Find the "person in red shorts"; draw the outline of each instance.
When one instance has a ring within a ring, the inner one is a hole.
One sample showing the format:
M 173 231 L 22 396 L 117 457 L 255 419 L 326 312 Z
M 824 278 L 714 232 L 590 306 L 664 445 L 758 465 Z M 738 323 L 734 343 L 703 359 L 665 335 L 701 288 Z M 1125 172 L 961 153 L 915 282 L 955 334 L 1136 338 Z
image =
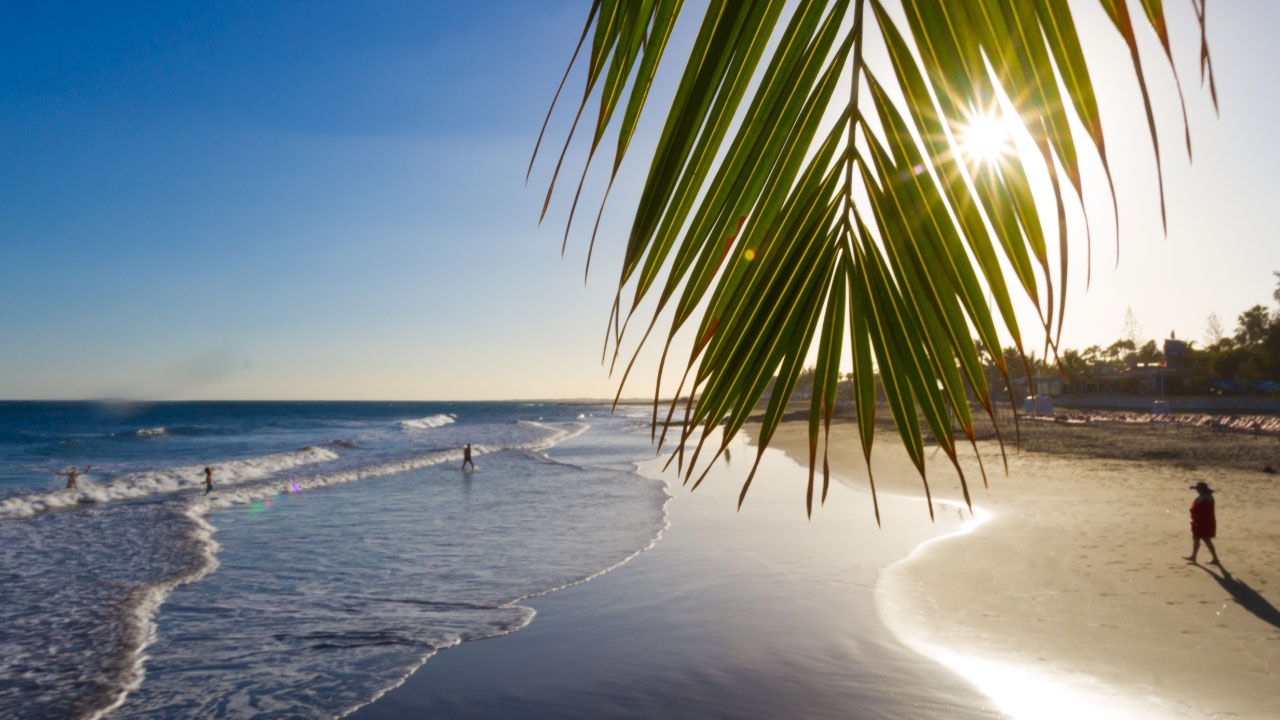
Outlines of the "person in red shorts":
M 1202 482 L 1190 487 L 1199 493 L 1190 510 L 1193 550 L 1191 555 L 1184 558 L 1195 563 L 1202 539 L 1212 555 L 1211 564 L 1220 565 L 1212 540 L 1216 534 L 1216 523 L 1213 492 L 1206 482 Z

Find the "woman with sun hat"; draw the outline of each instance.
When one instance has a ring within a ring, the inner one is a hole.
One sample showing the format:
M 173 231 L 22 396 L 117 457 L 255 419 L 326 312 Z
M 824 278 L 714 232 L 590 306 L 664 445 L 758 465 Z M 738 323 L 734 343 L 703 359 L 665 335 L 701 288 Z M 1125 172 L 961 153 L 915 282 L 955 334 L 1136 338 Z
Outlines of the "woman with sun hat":
M 1206 482 L 1201 481 L 1189 488 L 1198 491 L 1198 495 L 1190 509 L 1193 550 L 1192 554 L 1184 558 L 1195 563 L 1202 539 L 1212 555 L 1211 563 L 1220 565 L 1212 540 L 1216 534 L 1216 522 L 1213 491 Z

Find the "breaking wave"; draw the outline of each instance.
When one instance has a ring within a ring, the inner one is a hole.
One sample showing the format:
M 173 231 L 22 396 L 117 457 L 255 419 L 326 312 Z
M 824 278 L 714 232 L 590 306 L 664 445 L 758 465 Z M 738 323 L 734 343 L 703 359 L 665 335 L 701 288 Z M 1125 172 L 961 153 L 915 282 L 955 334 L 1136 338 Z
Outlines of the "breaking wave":
M 90 475 L 84 477 L 80 488 L 16 496 L 0 501 L 0 518 L 22 518 L 53 510 L 168 494 L 187 489 L 199 489 L 204 483 L 203 465 L 189 465 L 156 470 L 126 474 L 101 484 L 92 483 Z M 294 452 L 275 454 L 211 464 L 216 486 L 232 486 L 260 479 L 279 472 L 305 465 L 335 460 L 339 455 L 329 449 L 313 446 Z
M 146 428 L 137 430 L 130 434 L 132 435 L 141 438 L 161 437 L 169 434 L 168 428 L 164 427 L 156 427 L 154 428 Z
M 66 647 L 68 658 L 89 657 L 96 652 L 108 658 L 92 675 L 93 690 L 71 705 L 49 705 L 83 718 L 101 718 L 119 709 L 142 687 L 157 636 L 157 613 L 177 588 L 207 576 L 218 568 L 220 546 L 207 516 L 217 510 L 266 502 L 278 496 L 376 478 L 461 460 L 461 448 L 440 449 L 409 456 L 359 464 L 359 453 L 339 455 L 356 443 L 332 440 L 320 446 L 211 464 L 214 474 L 214 492 L 204 495 L 204 464 L 184 465 L 104 477 L 102 483 L 84 475 L 79 489 L 38 492 L 0 499 L 0 519 L 29 518 L 97 538 L 103 555 L 134 547 L 138 567 L 121 565 L 118 578 L 94 586 L 123 589 L 128 598 L 104 597 L 98 607 L 120 609 L 97 619 L 99 625 L 110 630 L 110 642 L 90 644 L 100 650 Z M 541 432 L 472 445 L 474 457 L 502 451 L 540 452 L 587 431 L 591 426 L 581 422 L 551 425 L 530 421 L 520 423 Z M 511 603 L 482 610 L 494 615 L 495 633 L 506 633 L 526 625 L 533 613 Z M 406 429 L 427 429 L 454 423 L 453 416 L 440 414 L 396 423 Z M 40 647 L 14 646 L 7 664 L 28 667 Z M 33 556 L 40 556 L 46 541 L 41 534 L 22 532 Z M 126 579 L 134 572 L 149 576 L 143 583 L 128 589 Z M 38 597 L 39 573 L 24 583 Z M 167 428 L 157 427 L 154 433 L 137 437 L 157 437 Z M 43 635 L 33 625 L 29 639 Z M 86 555 L 85 567 L 99 567 Z
M 421 418 L 401 420 L 397 423 L 404 429 L 428 429 L 435 428 L 450 424 L 455 422 L 455 416 L 448 414 L 437 414 Z

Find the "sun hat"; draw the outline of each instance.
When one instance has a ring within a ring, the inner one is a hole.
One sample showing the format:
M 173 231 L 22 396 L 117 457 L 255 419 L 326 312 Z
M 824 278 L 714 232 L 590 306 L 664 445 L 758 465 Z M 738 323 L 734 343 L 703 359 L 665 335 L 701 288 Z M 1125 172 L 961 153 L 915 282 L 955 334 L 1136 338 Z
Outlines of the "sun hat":
M 1206 482 L 1201 481 L 1189 487 L 1189 489 L 1194 489 L 1203 492 L 1212 493 L 1213 491 Z

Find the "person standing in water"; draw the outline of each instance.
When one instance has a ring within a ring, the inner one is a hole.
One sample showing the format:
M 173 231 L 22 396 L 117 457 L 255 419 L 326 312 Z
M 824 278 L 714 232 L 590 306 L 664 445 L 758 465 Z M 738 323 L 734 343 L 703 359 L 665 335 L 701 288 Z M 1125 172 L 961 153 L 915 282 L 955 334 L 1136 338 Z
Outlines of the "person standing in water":
M 205 494 L 209 494 L 213 490 L 212 479 L 212 468 L 207 466 L 204 468 L 206 489 Z
M 1216 521 L 1213 492 L 1206 482 L 1201 481 L 1189 488 L 1198 491 L 1198 495 L 1190 509 L 1191 523 L 1191 530 L 1193 538 L 1193 550 L 1191 555 L 1184 558 L 1194 563 L 1197 557 L 1202 539 L 1212 555 L 1211 564 L 1221 565 L 1212 541 L 1216 534 Z
M 73 465 L 68 472 L 62 472 L 55 470 L 51 471 L 55 474 L 67 478 L 67 482 L 66 489 L 78 489 L 78 477 L 87 473 L 92 466 L 88 464 L 84 470 L 79 470 Z
M 466 469 L 467 465 L 471 465 L 471 469 L 474 470 L 475 468 L 471 453 L 471 445 L 469 442 L 464 449 L 464 458 L 462 464 L 462 469 Z

